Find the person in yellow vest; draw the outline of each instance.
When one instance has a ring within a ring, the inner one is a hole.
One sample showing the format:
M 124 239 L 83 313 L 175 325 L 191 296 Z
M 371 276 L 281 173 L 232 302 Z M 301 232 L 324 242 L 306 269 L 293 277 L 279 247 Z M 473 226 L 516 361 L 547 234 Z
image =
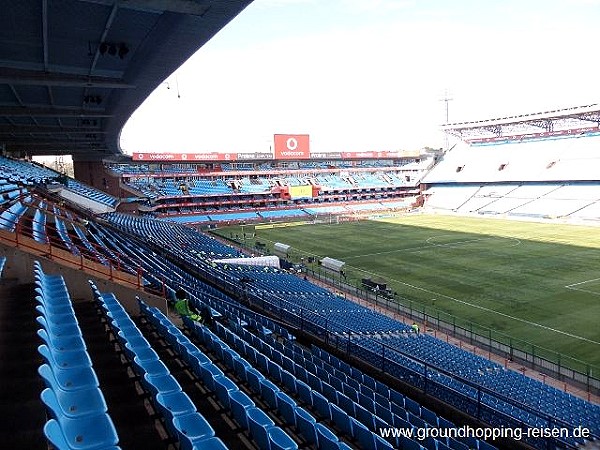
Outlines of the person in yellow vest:
M 198 314 L 191 310 L 189 304 L 189 300 L 187 299 L 187 295 L 184 289 L 181 288 L 176 291 L 175 309 L 180 316 L 181 317 L 188 317 L 193 320 L 197 322 L 202 322 L 202 317 Z
M 419 327 L 417 323 L 415 322 L 413 322 L 413 324 L 411 326 L 412 331 L 417 335 L 419 335 Z

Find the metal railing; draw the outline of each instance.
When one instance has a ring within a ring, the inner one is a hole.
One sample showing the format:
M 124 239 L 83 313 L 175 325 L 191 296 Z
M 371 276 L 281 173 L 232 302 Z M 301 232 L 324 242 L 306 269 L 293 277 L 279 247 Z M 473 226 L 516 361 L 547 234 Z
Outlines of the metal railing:
M 21 216 L 6 210 L 0 212 L 0 242 L 7 244 L 31 253 L 46 257 L 51 260 L 104 277 L 111 281 L 116 281 L 134 288 L 148 290 L 148 286 L 144 286 L 144 270 L 140 261 L 133 262 L 132 267 L 127 268 L 125 263 L 119 258 L 112 258 L 106 248 L 88 240 L 90 248 L 82 244 L 78 236 L 69 233 L 72 243 L 72 247 L 67 246 L 63 239 L 48 233 L 47 223 L 36 221 L 32 215 L 28 213 L 29 208 L 37 208 L 33 202 L 29 204 L 22 201 L 28 196 L 39 199 L 36 195 L 29 193 L 13 200 L 19 200 L 27 208 Z M 66 216 L 57 216 L 69 227 L 82 226 Z M 42 239 L 39 234 L 41 229 L 45 231 Z M 52 212 L 46 211 L 46 216 L 54 216 Z M 159 291 L 159 295 L 164 292 L 164 286 Z

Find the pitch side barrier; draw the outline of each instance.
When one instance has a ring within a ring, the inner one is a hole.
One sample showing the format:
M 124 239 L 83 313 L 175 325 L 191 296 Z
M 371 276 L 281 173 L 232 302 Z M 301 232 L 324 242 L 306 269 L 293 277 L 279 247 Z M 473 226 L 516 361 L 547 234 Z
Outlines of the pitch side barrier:
M 365 362 L 385 374 L 395 377 L 427 394 L 439 399 L 448 404 L 493 427 L 518 428 L 524 430 L 536 428 L 558 429 L 562 428 L 573 429 L 580 424 L 571 424 L 544 413 L 528 405 L 479 385 L 447 371 L 442 368 L 419 360 L 395 348 L 376 342 L 380 349 L 376 351 L 352 342 L 351 336 L 360 335 L 348 328 L 340 333 L 340 325 L 335 325 L 337 332 L 331 329 L 331 321 L 326 317 L 318 313 L 304 309 L 282 298 L 272 301 L 256 295 L 227 281 L 227 287 L 233 287 L 236 294 L 250 304 L 268 313 L 281 321 L 322 340 L 327 344 Z M 522 441 L 538 449 L 577 448 L 575 441 L 552 437 L 526 437 Z M 495 399 L 495 404 L 503 404 L 509 409 L 513 407 L 532 416 L 537 423 L 533 426 L 481 401 L 485 397 Z M 404 362 L 402 363 L 392 360 L 393 355 Z M 460 390 L 448 385 L 461 386 Z M 600 439 L 600 436 L 592 435 L 593 439 Z M 222 281 L 212 276 L 214 282 Z M 408 366 L 418 366 L 417 371 Z M 210 276 L 209 271 L 202 271 Z

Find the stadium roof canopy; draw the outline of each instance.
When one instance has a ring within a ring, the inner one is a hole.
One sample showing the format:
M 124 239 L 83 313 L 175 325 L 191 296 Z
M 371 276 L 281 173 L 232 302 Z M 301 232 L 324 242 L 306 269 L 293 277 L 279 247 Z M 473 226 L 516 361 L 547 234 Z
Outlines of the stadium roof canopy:
M 600 104 L 589 105 L 521 115 L 477 121 L 446 124 L 442 126 L 442 130 L 468 142 L 488 142 L 529 138 L 536 138 L 565 135 L 570 135 L 593 132 L 600 132 Z
M 119 139 L 121 129 L 131 115 L 154 89 L 248 5 L 253 0 L 0 0 L 0 148 L 30 155 L 49 155 L 72 154 L 76 157 L 98 159 L 104 156 L 121 153 Z

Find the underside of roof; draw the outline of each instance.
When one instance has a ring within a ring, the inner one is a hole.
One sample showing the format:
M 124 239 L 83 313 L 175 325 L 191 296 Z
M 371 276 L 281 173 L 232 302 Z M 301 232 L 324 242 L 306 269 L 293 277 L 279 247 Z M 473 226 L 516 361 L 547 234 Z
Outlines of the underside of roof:
M 251 0 L 0 0 L 0 149 L 22 155 L 73 155 L 75 159 L 99 159 L 105 156 L 120 154 L 119 139 L 122 128 L 131 115 L 153 90 L 248 5 Z

